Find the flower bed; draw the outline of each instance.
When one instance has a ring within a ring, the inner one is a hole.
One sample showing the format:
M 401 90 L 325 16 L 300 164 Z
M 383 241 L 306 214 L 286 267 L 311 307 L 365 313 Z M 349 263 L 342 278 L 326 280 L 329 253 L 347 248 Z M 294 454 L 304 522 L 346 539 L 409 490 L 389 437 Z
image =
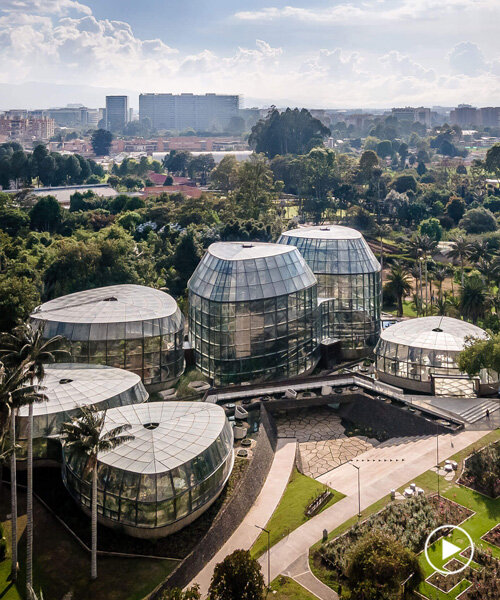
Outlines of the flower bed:
M 435 572 L 427 578 L 427 582 L 436 587 L 445 593 L 447 593 L 457 585 L 464 579 L 468 579 L 470 582 L 472 569 L 468 568 L 458 573 L 452 573 L 445 575 L 438 572 Z M 451 571 L 455 571 L 464 565 L 456 559 L 453 559 L 447 563 L 444 568 Z
M 490 497 L 495 498 L 500 497 L 500 442 L 496 442 L 480 450 L 474 452 L 466 459 L 463 473 L 459 481 L 459 483 Z
M 429 532 L 442 524 L 458 525 L 471 515 L 472 511 L 444 497 L 429 497 L 422 496 L 410 498 L 401 503 L 395 503 L 391 504 L 377 514 L 373 515 L 363 522 L 355 525 L 343 535 L 321 546 L 319 552 L 323 563 L 326 568 L 333 571 L 339 576 L 344 572 L 344 553 L 361 537 L 374 529 L 379 529 L 401 541 L 404 546 L 415 552 L 421 551 Z
M 482 539 L 491 544 L 500 548 L 500 524 L 497 524 L 496 526 L 491 529 L 485 534 L 482 537 Z

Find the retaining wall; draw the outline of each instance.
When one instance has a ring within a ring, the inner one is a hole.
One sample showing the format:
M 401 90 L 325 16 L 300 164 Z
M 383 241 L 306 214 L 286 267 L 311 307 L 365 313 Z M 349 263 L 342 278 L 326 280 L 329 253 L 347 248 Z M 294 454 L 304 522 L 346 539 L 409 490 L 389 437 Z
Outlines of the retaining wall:
M 255 501 L 266 479 L 273 460 L 276 446 L 277 434 L 273 418 L 268 413 L 265 406 L 261 406 L 261 422 L 253 457 L 249 465 L 227 504 L 218 514 L 209 530 L 194 549 L 176 568 L 152 593 L 147 596 L 147 600 L 158 600 L 166 588 L 176 587 L 183 588 L 189 584 L 231 536 L 237 528 Z

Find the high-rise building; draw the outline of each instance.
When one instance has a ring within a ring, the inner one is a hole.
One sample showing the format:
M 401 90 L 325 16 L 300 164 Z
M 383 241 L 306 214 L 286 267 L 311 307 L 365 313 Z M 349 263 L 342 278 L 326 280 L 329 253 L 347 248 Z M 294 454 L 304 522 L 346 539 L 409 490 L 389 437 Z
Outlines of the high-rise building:
M 122 129 L 129 120 L 128 101 L 128 96 L 106 96 L 106 128 L 109 130 L 117 130 Z
M 458 125 L 463 128 L 474 127 L 480 124 L 480 112 L 477 108 L 470 105 L 465 104 L 461 104 L 456 108 L 450 111 L 450 125 Z
M 483 127 L 500 127 L 500 107 L 485 107 L 480 109 L 480 115 L 481 123 Z
M 420 107 L 416 108 L 412 107 L 405 107 L 403 108 L 392 108 L 391 115 L 401 122 L 414 123 L 418 122 L 429 127 L 431 126 L 431 112 L 430 108 Z
M 139 119 L 148 118 L 154 128 L 180 131 L 191 128 L 197 131 L 204 131 L 225 129 L 233 116 L 239 115 L 239 95 L 222 95 L 214 94 L 196 95 L 187 93 L 178 95 L 170 94 L 159 94 L 147 93 L 139 95 Z

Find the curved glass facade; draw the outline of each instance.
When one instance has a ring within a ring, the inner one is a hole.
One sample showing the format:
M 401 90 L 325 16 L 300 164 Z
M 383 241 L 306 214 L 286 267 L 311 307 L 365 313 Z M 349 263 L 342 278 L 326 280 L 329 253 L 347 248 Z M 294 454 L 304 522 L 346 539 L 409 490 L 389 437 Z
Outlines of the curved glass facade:
M 63 335 L 68 341 L 68 348 L 75 362 L 101 364 L 125 369 L 138 374 L 146 385 L 160 384 L 175 381 L 184 371 L 183 339 L 184 335 L 184 318 L 174 299 L 166 293 L 142 286 L 132 285 L 118 285 L 79 292 L 55 299 L 40 306 L 31 316 L 32 321 L 44 325 L 44 336 L 48 338 L 57 335 Z
M 48 400 L 33 405 L 33 424 L 34 454 L 35 458 L 60 458 L 60 444 L 58 440 L 62 425 L 80 414 L 80 406 L 92 406 L 102 410 L 146 402 L 148 398 L 148 394 L 138 376 L 126 371 L 106 366 L 70 363 L 45 365 L 45 376 L 42 383 L 43 391 Z M 24 458 L 27 435 L 29 406 L 23 406 L 18 409 L 17 424 L 18 437 L 21 448 L 17 458 Z
M 352 228 L 330 225 L 329 226 L 309 227 L 284 232 L 277 242 L 297 247 L 317 278 L 321 317 L 321 338 L 341 339 L 343 350 L 358 352 L 363 352 L 375 346 L 380 332 L 381 290 L 381 267 L 361 234 Z
M 459 369 L 456 362 L 458 355 L 463 349 L 467 337 L 485 338 L 486 334 L 483 330 L 469 323 L 448 317 L 425 317 L 406 321 L 390 326 L 383 332 L 375 350 L 376 358 L 376 369 L 380 378 L 384 380 L 384 376 L 401 379 L 400 386 L 412 388 L 412 383 L 418 382 L 430 385 L 433 376 L 459 376 L 464 375 Z M 484 370 L 480 374 L 480 382 L 486 384 L 492 383 L 498 380 L 498 375 Z
M 105 524 L 126 526 L 128 533 L 142 537 L 155 537 L 180 529 L 193 513 L 201 514 L 221 492 L 231 472 L 234 460 L 232 428 L 221 407 L 211 404 L 188 402 L 159 402 L 107 411 L 103 431 L 128 423 L 132 426 L 128 433 L 134 436 L 134 440 L 127 442 L 115 450 L 98 457 L 98 513 Z M 87 508 L 91 507 L 91 475 L 84 476 L 86 460 L 75 454 L 65 454 L 63 476 L 65 484 L 74 498 Z M 147 535 L 141 536 L 139 530 L 150 530 Z
M 216 243 L 210 247 L 189 281 L 189 332 L 198 368 L 220 385 L 244 381 L 269 379 L 296 376 L 313 368 L 318 359 L 317 322 L 317 290 L 316 279 L 296 249 L 285 249 L 275 244 Z

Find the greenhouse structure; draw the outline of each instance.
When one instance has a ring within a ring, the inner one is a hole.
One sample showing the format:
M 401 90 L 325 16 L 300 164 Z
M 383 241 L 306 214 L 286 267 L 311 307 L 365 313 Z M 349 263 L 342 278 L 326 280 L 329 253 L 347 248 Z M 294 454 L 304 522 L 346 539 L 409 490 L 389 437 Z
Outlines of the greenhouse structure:
M 453 396 L 458 395 L 472 396 L 476 394 L 496 392 L 498 385 L 498 374 L 483 369 L 477 378 L 471 379 L 459 370 L 456 360 L 459 353 L 464 349 L 467 339 L 479 338 L 483 339 L 487 338 L 486 332 L 473 324 L 449 317 L 441 316 L 431 316 L 402 321 L 385 329 L 382 334 L 375 350 L 377 375 L 380 380 L 403 388 L 432 394 Z
M 297 247 L 318 280 L 318 293 L 321 317 L 321 339 L 341 340 L 344 358 L 358 358 L 370 352 L 376 344 L 380 333 L 381 289 L 381 267 L 361 233 L 351 228 L 335 225 L 300 228 L 284 232 L 279 239 L 278 243 Z
M 189 298 L 189 333 L 197 367 L 218 385 L 297 376 L 313 369 L 318 359 L 317 320 L 317 283 L 314 275 L 296 248 L 267 243 L 218 242 L 211 245 L 188 282 Z
M 45 364 L 45 375 L 41 383 L 41 391 L 46 397 L 46 401 L 33 403 L 33 422 L 34 456 L 38 459 L 45 458 L 59 460 L 61 455 L 59 437 L 62 425 L 79 415 L 81 406 L 91 406 L 100 410 L 146 402 L 148 395 L 138 375 L 124 370 L 106 366 L 73 363 Z M 23 406 L 18 409 L 17 430 L 21 447 L 17 457 L 23 459 L 27 436 L 29 406 Z
M 78 292 L 54 299 L 38 307 L 31 316 L 32 322 L 44 327 L 44 337 L 48 338 L 60 334 L 68 340 L 70 352 L 75 362 L 101 364 L 125 369 L 139 375 L 150 391 L 163 389 L 178 379 L 184 370 L 183 340 L 184 336 L 184 318 L 175 301 L 171 296 L 159 290 L 137 285 L 116 285 Z
M 211 403 L 179 401 L 145 403 L 107 410 L 102 433 L 123 425 L 131 426 L 126 433 L 134 438 L 113 450 L 99 454 L 97 466 L 98 486 L 98 517 L 100 522 L 135 537 L 153 538 L 166 536 L 189 524 L 209 508 L 222 491 L 231 473 L 234 464 L 233 431 L 222 407 Z M 86 472 L 85 458 L 75 453 L 64 453 L 63 481 L 71 494 L 88 513 L 91 505 L 91 474 Z

